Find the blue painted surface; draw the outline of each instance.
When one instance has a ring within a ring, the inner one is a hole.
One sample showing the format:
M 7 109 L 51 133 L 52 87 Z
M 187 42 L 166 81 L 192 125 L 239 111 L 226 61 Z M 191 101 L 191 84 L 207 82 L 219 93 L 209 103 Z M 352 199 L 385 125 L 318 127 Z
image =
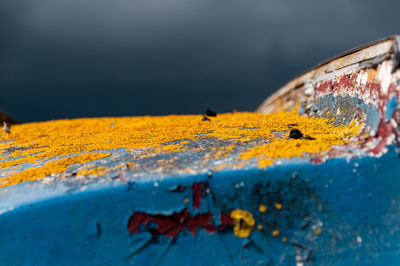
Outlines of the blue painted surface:
M 386 105 L 385 115 L 385 119 L 387 123 L 391 118 L 392 118 L 393 114 L 397 108 L 398 104 L 398 100 L 396 96 L 394 96 L 390 98 Z
M 249 160 L 241 169 L 232 169 L 238 163 L 234 156 L 212 160 L 204 165 L 204 151 L 163 154 L 137 160 L 133 152 L 120 148 L 116 157 L 92 162 L 95 167 L 107 166 L 116 168 L 97 178 L 69 179 L 52 178 L 51 182 L 26 182 L 0 190 L 0 264 L 9 265 L 257 265 L 293 265 L 297 262 L 314 265 L 400 265 L 400 175 L 399 150 L 394 143 L 399 140 L 396 113 L 399 102 L 395 95 L 378 110 L 378 104 L 366 104 L 357 93 L 330 94 L 315 98 L 310 110 L 300 109 L 308 115 L 327 118 L 335 125 L 349 125 L 356 118 L 363 126 L 362 135 L 358 136 L 359 145 L 335 147 L 337 154 L 325 153 L 275 161 L 274 165 L 259 169 L 255 160 Z M 254 217 L 255 227 L 247 239 L 235 236 L 232 224 L 223 224 L 221 218 L 238 209 L 248 211 Z M 129 222 L 137 213 L 175 222 L 183 211 L 190 214 L 178 222 L 182 229 L 174 236 L 157 231 L 159 224 L 153 220 L 149 224 L 139 223 L 137 231 L 129 229 Z M 213 215 L 211 220 L 214 230 L 205 230 L 209 225 L 198 223 L 196 235 L 183 226 L 186 220 L 207 214 Z M 230 142 L 207 138 L 195 143 L 189 141 L 188 145 L 200 145 L 204 150 L 228 146 Z M 196 208 L 193 185 L 200 183 L 207 184 L 210 190 L 201 191 L 200 208 Z M 136 170 L 124 169 L 124 181 L 120 177 L 120 170 L 115 166 L 133 161 L 139 166 Z M 168 161 L 173 158 L 176 167 L 163 167 L 159 160 Z M 232 166 L 216 172 L 209 171 L 226 162 Z M 233 151 L 236 155 L 247 146 L 238 144 Z M 260 203 L 269 207 L 265 213 L 259 210 Z M 373 156 L 367 152 L 375 147 L 379 148 Z M 183 170 L 192 165 L 192 175 Z M 281 209 L 275 207 L 277 203 L 282 204 Z M 309 161 L 316 158 L 319 164 Z
M 288 160 L 266 169 L 253 168 L 238 170 L 226 170 L 210 175 L 206 173 L 192 176 L 172 176 L 160 179 L 156 176 L 127 184 L 119 182 L 89 184 L 86 190 L 81 191 L 62 189 L 55 190 L 39 185 L 33 191 L 25 184 L 9 187 L 1 202 L 13 203 L 13 209 L 4 211 L 0 217 L 0 263 L 6 265 L 206 265 L 248 265 L 295 264 L 297 257 L 316 265 L 395 265 L 400 259 L 400 178 L 400 166 L 397 152 L 393 146 L 381 159 L 366 156 L 353 159 L 341 158 L 329 160 L 322 164 L 314 165 L 303 159 Z M 186 229 L 173 238 L 160 235 L 154 239 L 144 226 L 140 233 L 129 234 L 127 226 L 130 217 L 134 212 L 143 211 L 148 213 L 169 215 L 187 208 L 190 212 L 211 213 L 217 216 L 220 211 L 228 213 L 234 209 L 249 210 L 258 224 L 262 224 L 263 230 L 254 229 L 247 240 L 233 235 L 232 226 L 212 234 L 199 229 L 196 237 Z M 210 192 L 202 198 L 200 211 L 192 209 L 192 183 L 203 181 L 209 182 Z M 27 202 L 11 196 L 21 192 L 41 194 L 42 200 Z M 257 210 L 260 203 L 268 205 L 268 212 L 262 213 Z M 176 184 L 188 187 L 182 191 L 172 191 Z M 282 203 L 282 210 L 274 209 L 274 202 Z M 281 233 L 275 237 L 270 234 L 277 227 Z M 315 228 L 321 228 L 321 234 L 316 233 Z M 287 242 L 282 242 L 282 237 L 287 237 Z M 186 198 L 190 199 L 190 203 L 185 203 Z

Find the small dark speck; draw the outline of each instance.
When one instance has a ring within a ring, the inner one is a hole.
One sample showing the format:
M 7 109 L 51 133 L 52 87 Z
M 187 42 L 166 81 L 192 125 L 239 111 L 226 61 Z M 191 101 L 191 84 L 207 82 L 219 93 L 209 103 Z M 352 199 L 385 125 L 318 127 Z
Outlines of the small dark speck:
M 307 136 L 304 137 L 304 139 L 310 140 L 314 140 L 316 139 L 312 137 L 307 135 Z
M 126 191 L 131 191 L 132 190 L 135 183 L 136 182 L 130 181 L 128 181 L 127 184 Z
M 12 117 L 8 114 L 2 111 L 0 111 L 0 124 L 2 124 L 2 122 L 6 122 L 9 126 L 17 123 L 17 121 Z
M 210 178 L 211 179 L 213 175 L 213 172 L 212 171 L 208 171 L 208 178 Z
M 213 111 L 208 108 L 207 108 L 205 112 L 205 116 L 206 115 L 210 117 L 216 117 L 217 115 L 217 113 Z
M 96 222 L 96 236 L 99 237 L 101 235 L 102 231 L 100 222 Z
M 301 227 L 303 230 L 310 226 L 310 222 L 307 222 L 303 224 L 302 223 Z
M 300 130 L 296 129 L 292 129 L 290 132 L 289 137 L 295 139 L 299 139 L 303 137 L 303 135 Z

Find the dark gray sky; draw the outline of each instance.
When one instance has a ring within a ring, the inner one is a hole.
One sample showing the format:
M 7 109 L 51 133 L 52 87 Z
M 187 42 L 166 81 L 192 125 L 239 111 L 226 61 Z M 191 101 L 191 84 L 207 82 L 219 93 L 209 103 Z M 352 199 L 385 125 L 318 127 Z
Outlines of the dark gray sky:
M 252 110 L 276 89 L 295 76 L 323 60 L 358 45 L 400 32 L 400 1 L 296 0 L 103 0 L 0 0 L 0 109 L 6 110 L 22 122 L 52 119 L 94 116 L 153 115 L 175 113 L 202 113 L 208 106 L 218 112 L 228 112 L 234 109 Z

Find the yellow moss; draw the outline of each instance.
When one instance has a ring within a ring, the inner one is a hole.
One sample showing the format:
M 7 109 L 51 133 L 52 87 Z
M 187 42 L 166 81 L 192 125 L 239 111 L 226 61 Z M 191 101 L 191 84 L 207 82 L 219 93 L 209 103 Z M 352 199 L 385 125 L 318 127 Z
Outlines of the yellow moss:
M 16 184 L 21 182 L 40 179 L 52 174 L 63 173 L 73 161 L 66 162 L 62 161 L 65 156 L 76 157 L 74 163 L 81 164 L 95 159 L 91 158 L 85 159 L 78 154 L 89 152 L 98 152 L 121 148 L 129 150 L 143 149 L 140 158 L 151 157 L 158 152 L 168 153 L 187 150 L 187 143 L 205 138 L 212 138 L 231 142 L 229 146 L 212 149 L 205 156 L 210 160 L 228 157 L 233 154 L 236 146 L 248 144 L 248 148 L 239 151 L 241 160 L 256 159 L 261 168 L 273 164 L 276 159 L 301 156 L 305 153 L 316 153 L 330 149 L 332 145 L 342 145 L 347 143 L 350 138 L 358 133 L 360 126 L 353 123 L 348 126 L 335 127 L 325 119 L 319 118 L 309 118 L 300 116 L 294 112 L 272 114 L 268 115 L 256 113 L 237 113 L 218 114 L 218 116 L 210 121 L 202 122 L 202 115 L 174 115 L 158 117 L 89 118 L 31 123 L 16 125 L 12 126 L 10 134 L 0 134 L 0 171 L 26 163 L 31 163 L 32 167 L 25 170 L 0 179 L 1 186 Z M 296 139 L 288 139 L 288 135 L 281 138 L 277 137 L 273 132 L 290 130 L 289 124 L 298 124 L 297 128 L 302 131 L 304 135 L 312 136 L 316 140 Z M 194 152 L 205 150 L 203 146 L 189 150 Z M 179 143 L 163 145 L 175 141 Z
M 234 234 L 239 237 L 244 238 L 246 238 L 250 236 L 250 234 L 254 228 L 255 224 L 255 220 L 250 212 L 245 210 L 236 209 L 232 211 L 230 216 L 231 218 L 234 222 Z

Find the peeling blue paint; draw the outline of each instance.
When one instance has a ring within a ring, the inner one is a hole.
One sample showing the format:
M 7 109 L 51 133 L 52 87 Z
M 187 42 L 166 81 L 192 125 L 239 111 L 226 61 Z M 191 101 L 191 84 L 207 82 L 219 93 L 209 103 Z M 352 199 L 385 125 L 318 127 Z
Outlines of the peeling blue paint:
M 10 187 L 2 201 L 13 202 L 14 209 L 5 211 L 0 217 L 0 243 L 8 243 L 0 248 L 0 262 L 7 265 L 52 265 L 61 262 L 65 264 L 116 265 L 150 265 L 223 265 L 294 264 L 297 256 L 316 264 L 330 264 L 353 265 L 356 260 L 359 265 L 393 263 L 400 259 L 399 199 L 400 181 L 397 174 L 400 170 L 399 157 L 392 148 L 383 158 L 362 157 L 348 161 L 344 158 L 332 159 L 323 164 L 313 165 L 302 159 L 293 159 L 267 169 L 227 170 L 215 173 L 211 176 L 204 174 L 194 176 L 158 178 L 159 186 L 155 188 L 154 181 L 140 180 L 127 190 L 128 184 L 118 183 L 111 187 L 107 184 L 91 184 L 85 191 L 66 194 L 61 189 L 56 193 L 43 186 L 36 187 L 35 194 L 42 193 L 44 200 L 26 203 L 11 195 L 24 191 L 25 184 Z M 217 216 L 219 212 L 239 208 L 251 211 L 257 224 L 262 224 L 262 231 L 254 229 L 247 240 L 236 237 L 229 228 L 217 233 L 208 233 L 199 228 L 196 238 L 189 231 L 182 231 L 173 239 L 163 236 L 153 239 L 147 231 L 135 234 L 128 234 L 127 223 L 132 211 L 144 211 L 154 214 L 169 214 L 179 211 L 188 206 L 184 199 L 191 196 L 190 188 L 192 183 L 206 180 L 210 186 L 211 194 L 203 198 L 200 213 L 209 212 Z M 171 191 L 171 187 L 177 183 L 188 188 L 182 192 Z M 101 224 L 102 231 L 100 237 L 93 232 L 96 220 Z M 266 213 L 260 213 L 256 207 L 261 203 L 269 205 Z M 276 201 L 281 201 L 283 210 L 276 210 L 272 204 Z M 281 233 L 274 238 L 270 232 L 278 227 Z M 314 231 L 318 226 L 322 233 L 318 236 Z M 287 242 L 282 241 L 283 236 L 287 238 Z
M 385 115 L 386 122 L 388 122 L 392 117 L 394 112 L 397 108 L 398 104 L 398 100 L 396 96 L 394 96 L 387 102 L 386 106 Z

